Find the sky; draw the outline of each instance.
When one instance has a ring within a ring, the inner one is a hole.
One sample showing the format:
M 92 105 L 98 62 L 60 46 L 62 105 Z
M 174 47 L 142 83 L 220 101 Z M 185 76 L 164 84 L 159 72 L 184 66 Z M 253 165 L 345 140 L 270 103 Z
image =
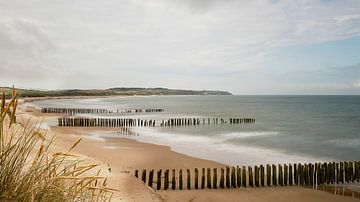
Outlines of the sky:
M 188 0 L 18 0 L 0 0 L 0 86 L 12 86 L 41 89 L 82 89 L 120 87 L 163 87 L 179 89 L 210 90 L 226 90 L 235 94 L 360 94 L 360 0 Z

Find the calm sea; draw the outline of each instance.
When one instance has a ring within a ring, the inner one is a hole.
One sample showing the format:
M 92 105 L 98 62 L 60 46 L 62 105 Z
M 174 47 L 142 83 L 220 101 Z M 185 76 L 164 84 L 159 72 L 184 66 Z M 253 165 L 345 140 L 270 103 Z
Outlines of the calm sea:
M 360 96 L 153 96 L 149 97 L 139 97 L 67 100 L 48 100 L 36 102 L 36 106 L 61 107 L 107 108 L 112 109 L 139 108 L 165 108 L 165 113 L 126 115 L 119 116 L 132 116 L 159 120 L 163 118 L 180 117 L 251 117 L 256 118 L 256 124 L 222 125 L 215 125 L 172 127 L 138 128 L 133 129 L 140 134 L 136 137 L 130 137 L 141 141 L 166 145 L 170 146 L 174 150 L 189 155 L 231 164 L 255 164 L 259 163 L 331 160 L 358 160 L 360 156 Z

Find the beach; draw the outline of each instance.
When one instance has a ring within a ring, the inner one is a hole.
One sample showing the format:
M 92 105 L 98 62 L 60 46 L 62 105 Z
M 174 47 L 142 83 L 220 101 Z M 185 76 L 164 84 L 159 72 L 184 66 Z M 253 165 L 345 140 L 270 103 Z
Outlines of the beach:
M 241 201 L 344 201 L 359 201 L 349 197 L 339 196 L 325 192 L 299 187 L 248 188 L 220 190 L 181 190 L 155 191 L 147 186 L 133 175 L 136 169 L 183 169 L 224 167 L 225 164 L 214 161 L 198 158 L 173 151 L 168 145 L 162 145 L 146 143 L 124 137 L 102 136 L 93 136 L 98 132 L 115 132 L 117 129 L 105 128 L 57 127 L 52 126 L 46 130 L 49 135 L 54 135 L 56 139 L 53 151 L 64 150 L 70 147 L 80 138 L 82 138 L 81 142 L 73 151 L 86 159 L 99 163 L 104 170 L 109 183 L 109 187 L 117 189 L 114 200 L 125 201 Z M 57 114 L 42 114 L 37 109 L 25 107 L 20 107 L 18 114 L 18 121 L 24 121 L 31 117 L 34 120 L 43 119 L 43 122 L 51 122 L 57 119 Z

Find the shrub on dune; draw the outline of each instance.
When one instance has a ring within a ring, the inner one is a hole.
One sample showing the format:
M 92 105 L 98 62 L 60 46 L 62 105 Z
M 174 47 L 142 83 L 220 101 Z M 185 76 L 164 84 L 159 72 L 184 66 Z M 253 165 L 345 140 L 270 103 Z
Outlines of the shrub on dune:
M 98 165 L 94 164 L 88 165 L 77 156 L 71 154 L 72 149 L 81 141 L 77 141 L 67 152 L 50 153 L 49 149 L 53 142 L 53 138 L 49 137 L 38 128 L 32 126 L 28 122 L 24 124 L 16 124 L 16 117 L 15 115 L 18 102 L 19 91 L 13 89 L 11 98 L 6 102 L 4 92 L 2 92 L 0 107 L 0 172 L 0 201 L 106 201 L 111 199 L 113 190 L 106 187 L 106 178 L 100 176 L 100 171 L 95 170 Z

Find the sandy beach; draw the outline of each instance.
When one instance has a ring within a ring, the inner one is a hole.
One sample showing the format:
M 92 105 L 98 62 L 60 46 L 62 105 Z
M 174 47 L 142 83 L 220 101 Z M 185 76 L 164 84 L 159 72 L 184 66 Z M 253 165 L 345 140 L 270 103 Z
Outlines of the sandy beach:
M 295 187 L 250 188 L 233 189 L 223 190 L 197 190 L 155 191 L 133 176 L 134 169 L 150 169 L 163 168 L 176 169 L 185 168 L 220 167 L 225 165 L 214 161 L 196 158 L 175 152 L 168 146 L 145 143 L 123 137 L 99 137 L 92 135 L 98 131 L 112 132 L 116 129 L 63 127 L 51 127 L 47 132 L 55 137 L 54 151 L 65 150 L 70 147 L 77 139 L 82 138 L 81 143 L 75 148 L 74 152 L 81 156 L 82 158 L 99 163 L 101 168 L 105 169 L 105 174 L 109 181 L 109 187 L 120 190 L 115 195 L 114 201 L 241 201 L 347 201 L 359 201 L 349 197 L 339 196 L 329 193 L 305 188 Z M 51 122 L 57 118 L 56 114 L 45 115 L 40 113 L 33 108 L 20 107 L 18 114 L 18 121 L 22 122 L 30 118 L 33 120 L 43 120 L 43 122 Z

